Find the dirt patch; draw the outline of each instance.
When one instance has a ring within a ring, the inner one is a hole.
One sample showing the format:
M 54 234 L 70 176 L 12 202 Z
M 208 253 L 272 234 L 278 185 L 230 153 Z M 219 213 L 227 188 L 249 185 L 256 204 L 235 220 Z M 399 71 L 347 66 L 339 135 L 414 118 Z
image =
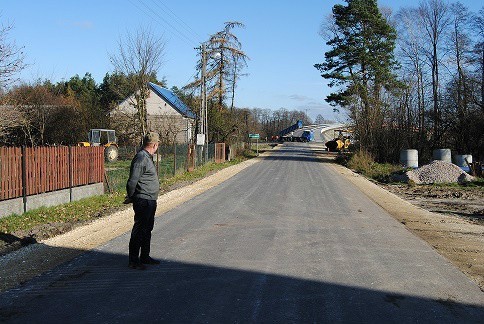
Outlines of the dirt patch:
M 477 187 L 443 187 L 432 185 L 420 185 L 412 186 L 404 184 L 380 184 L 378 185 L 413 204 L 434 213 L 445 214 L 457 216 L 476 224 L 484 225 L 484 189 Z
M 416 215 L 405 216 L 393 215 L 417 235 L 428 242 L 439 252 L 479 285 L 480 289 L 484 292 L 484 192 L 483 188 L 447 187 L 442 187 L 427 185 L 410 186 L 402 184 L 380 185 L 383 188 L 410 203 L 429 212 L 426 217 L 420 217 Z

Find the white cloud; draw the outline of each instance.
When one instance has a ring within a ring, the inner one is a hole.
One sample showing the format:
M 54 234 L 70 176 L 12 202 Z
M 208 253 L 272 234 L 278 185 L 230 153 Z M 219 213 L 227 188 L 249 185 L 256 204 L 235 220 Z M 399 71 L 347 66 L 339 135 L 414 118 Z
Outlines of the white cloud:
M 308 97 L 303 95 L 293 94 L 294 95 L 290 95 L 289 98 L 293 100 L 300 101 L 305 101 L 310 100 L 312 99 Z

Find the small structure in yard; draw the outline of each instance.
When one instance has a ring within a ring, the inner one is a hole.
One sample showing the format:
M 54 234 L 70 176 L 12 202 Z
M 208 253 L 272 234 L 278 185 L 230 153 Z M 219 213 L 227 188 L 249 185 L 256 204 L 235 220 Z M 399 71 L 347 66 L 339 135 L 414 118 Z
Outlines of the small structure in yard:
M 149 94 L 146 100 L 147 123 L 148 129 L 155 131 L 159 133 L 162 141 L 169 143 L 176 143 L 183 144 L 192 142 L 195 128 L 196 116 L 190 108 L 184 103 L 171 91 L 156 84 L 149 82 Z M 137 112 L 133 105 L 136 100 L 134 94 L 119 104 L 110 114 L 115 126 L 116 131 L 120 140 L 131 141 L 131 144 L 139 144 L 134 134 L 138 134 L 136 129 L 137 121 Z

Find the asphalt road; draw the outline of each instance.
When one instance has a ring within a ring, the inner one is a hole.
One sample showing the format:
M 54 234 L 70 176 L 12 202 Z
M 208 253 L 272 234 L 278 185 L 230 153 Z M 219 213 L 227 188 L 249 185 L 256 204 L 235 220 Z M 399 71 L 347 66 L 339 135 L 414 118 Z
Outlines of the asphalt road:
M 152 241 L 152 256 L 162 260 L 162 265 L 150 266 L 145 272 L 127 268 L 127 247 L 130 233 L 121 236 L 21 286 L 0 295 L 0 322 L 44 323 L 206 322 L 213 323 L 246 322 L 305 323 L 309 322 L 462 323 L 484 322 L 484 293 L 472 282 L 426 243 L 415 236 L 329 166 L 317 159 L 306 143 L 287 143 L 279 150 L 216 187 L 157 218 Z

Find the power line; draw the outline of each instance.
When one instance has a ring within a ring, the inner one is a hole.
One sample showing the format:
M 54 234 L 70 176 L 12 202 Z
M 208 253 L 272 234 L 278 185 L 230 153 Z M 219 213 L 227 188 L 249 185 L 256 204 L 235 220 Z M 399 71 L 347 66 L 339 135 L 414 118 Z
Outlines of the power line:
M 162 10 L 164 12 L 170 15 L 171 14 L 175 19 L 179 21 L 180 26 L 181 26 L 187 31 L 197 38 L 200 39 L 202 39 L 202 37 L 193 29 L 171 10 L 163 1 L 158 1 L 160 2 L 154 2 L 156 6 Z M 161 3 L 167 10 L 164 9 L 160 7 L 160 6 L 159 3 Z
M 132 1 L 128 0 L 131 4 L 143 13 L 150 17 L 151 19 L 160 23 L 171 33 L 176 36 L 182 38 L 188 45 L 193 46 L 194 44 L 198 44 L 197 42 L 183 33 L 174 26 L 168 21 L 165 19 L 142 0 L 139 1 L 140 6 Z
M 185 38 L 189 42 L 193 44 L 197 44 L 197 42 L 183 33 L 174 26 L 161 15 L 159 14 L 148 5 L 142 0 L 138 0 L 146 7 L 163 22 L 170 27 L 183 38 Z
M 167 10 L 166 10 L 161 7 L 154 1 L 155 5 L 163 12 L 166 13 L 168 18 L 174 21 L 174 24 L 171 23 L 161 15 L 152 7 L 142 0 L 134 1 L 136 0 L 128 0 L 132 5 L 144 15 L 153 21 L 162 24 L 166 29 L 169 32 L 173 35 L 179 38 L 187 44 L 191 46 L 200 44 L 193 38 L 201 38 L 193 29 L 180 18 L 170 9 L 164 4 Z M 194 78 L 196 78 L 197 72 L 189 78 L 189 80 L 185 83 L 187 84 Z M 188 34 L 182 31 L 173 24 L 183 27 L 184 30 L 188 32 Z M 167 12 L 168 9 L 170 13 Z

